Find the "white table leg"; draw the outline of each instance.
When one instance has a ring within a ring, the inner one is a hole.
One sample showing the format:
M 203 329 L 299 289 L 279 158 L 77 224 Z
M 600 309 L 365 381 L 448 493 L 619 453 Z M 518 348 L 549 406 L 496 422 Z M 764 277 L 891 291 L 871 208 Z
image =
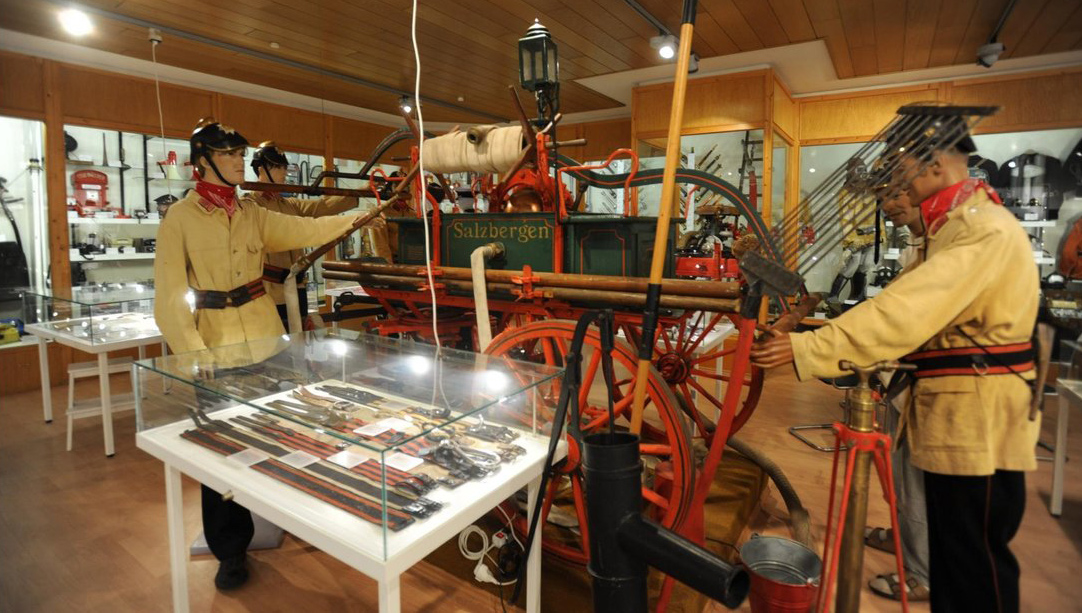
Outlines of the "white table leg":
M 138 371 L 133 367 L 132 371 L 132 375 L 133 392 L 136 392 L 135 387 L 139 387 L 140 391 L 140 397 L 145 399 L 145 391 L 142 391 L 142 386 L 136 386 L 135 379 L 137 375 Z M 146 359 L 146 346 L 141 344 L 138 348 L 138 360 L 142 361 Z
M 44 419 L 47 424 L 53 422 L 52 400 L 47 342 L 45 338 L 39 336 L 35 336 L 38 346 L 41 389 L 43 406 Z
M 1061 391 L 1058 395 L 1057 426 L 1053 473 L 1053 484 L 1050 505 L 1051 514 L 1058 518 L 1062 512 L 1063 486 L 1063 477 L 1066 453 L 1069 409 L 1070 411 L 1070 402 L 1065 392 Z
M 163 374 L 161 377 L 162 383 L 162 387 L 163 393 L 167 394 L 171 391 L 171 387 L 168 383 L 168 378 Z M 164 358 L 168 355 L 168 350 L 166 342 L 164 340 L 160 342 L 161 352 L 161 357 Z
M 165 481 L 167 505 L 168 535 L 169 540 L 173 603 L 174 613 L 185 613 L 189 612 L 187 572 L 187 549 L 184 536 L 184 523 L 181 478 L 181 472 L 166 463 L 165 468 Z
M 103 431 L 105 446 L 105 453 L 107 457 L 111 457 L 115 454 L 114 444 L 112 410 L 112 402 L 109 375 L 109 360 L 107 352 L 102 352 L 98 354 L 98 364 L 103 425 Z
M 401 613 L 400 578 L 398 574 L 378 582 L 379 590 L 379 613 Z
M 542 554 L 541 535 L 542 531 L 541 526 L 535 531 L 534 540 L 529 544 L 530 550 L 530 555 L 527 561 L 526 584 L 526 613 L 539 613 L 541 609 L 541 566 Z M 527 509 L 533 509 L 537 505 L 540 492 L 540 476 L 529 483 Z

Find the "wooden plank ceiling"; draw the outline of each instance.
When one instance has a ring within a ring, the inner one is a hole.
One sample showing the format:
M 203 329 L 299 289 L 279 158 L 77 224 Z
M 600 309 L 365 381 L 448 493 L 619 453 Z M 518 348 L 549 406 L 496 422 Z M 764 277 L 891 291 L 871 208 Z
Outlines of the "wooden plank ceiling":
M 536 17 L 551 30 L 560 47 L 562 109 L 566 113 L 617 107 L 617 102 L 573 82 L 577 79 L 657 65 L 658 61 L 647 40 L 658 32 L 621 0 L 421 0 L 418 23 L 423 95 L 499 117 L 512 117 L 506 86 L 517 83 L 516 41 Z M 974 62 L 977 48 L 986 41 L 1008 0 L 700 0 L 693 47 L 703 58 L 824 39 L 839 77 L 844 78 Z M 215 0 L 82 0 L 82 4 L 407 91 L 413 90 L 414 68 L 410 37 L 410 0 L 232 0 L 226 3 Z M 385 112 L 395 112 L 398 95 L 168 35 L 158 50 L 159 62 Z M 999 39 L 1008 47 L 1004 57 L 1020 57 L 1082 48 L 1082 0 L 1025 0 L 1018 2 Z M 94 15 L 95 33 L 76 42 L 60 30 L 55 16 L 60 6 L 46 0 L 0 0 L 0 27 L 79 44 L 142 59 L 151 57 L 145 28 Z M 640 0 L 641 4 L 673 31 L 678 31 L 680 7 L 678 0 Z M 441 121 L 478 121 L 481 115 L 428 104 L 425 118 Z

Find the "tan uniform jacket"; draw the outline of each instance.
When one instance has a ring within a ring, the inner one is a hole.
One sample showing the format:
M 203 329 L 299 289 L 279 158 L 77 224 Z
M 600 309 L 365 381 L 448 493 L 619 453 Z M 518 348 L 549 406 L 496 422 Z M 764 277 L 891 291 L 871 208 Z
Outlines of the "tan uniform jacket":
M 843 235 L 842 242 L 843 248 L 851 250 L 858 250 L 873 244 L 876 237 L 874 230 L 876 223 L 876 202 L 874 196 L 854 195 L 846 188 L 842 188 L 839 193 L 838 201 L 840 209 L 839 215 Z M 880 220 L 881 236 L 885 227 Z
M 313 199 L 286 198 L 279 195 L 256 192 L 249 195 L 256 203 L 267 210 L 292 216 L 307 217 L 322 217 L 350 211 L 358 206 L 358 199 L 354 197 L 346 197 L 338 196 Z M 267 253 L 266 262 L 274 266 L 288 269 L 304 254 L 304 250 L 289 250 L 280 252 Z M 283 284 L 264 281 L 268 293 L 276 304 L 285 304 Z
M 839 376 L 838 361 L 844 358 L 862 364 L 901 357 L 915 351 L 974 345 L 957 330 L 958 326 L 982 346 L 1010 344 L 1030 341 L 1038 305 L 1038 277 L 1028 239 L 1014 217 L 980 191 L 948 214 L 948 220 L 926 243 L 926 260 L 900 276 L 877 295 L 813 332 L 791 335 L 798 378 Z M 914 465 L 930 472 L 957 475 L 988 475 L 997 469 L 1032 470 L 1036 467 L 1034 449 L 1040 422 L 1027 419 L 1031 394 L 1028 385 L 1015 374 L 933 377 L 918 380 L 898 431 L 907 435 Z
M 168 215 L 161 223 L 157 236 L 155 263 L 155 320 L 172 352 L 182 353 L 281 335 L 285 332 L 272 300 L 268 294 L 240 306 L 192 311 L 186 299 L 189 289 L 228 291 L 262 277 L 262 266 L 266 251 L 276 252 L 324 244 L 346 231 L 356 218 L 352 216 L 305 219 L 270 212 L 244 197 L 239 199 L 232 220 L 220 207 L 209 211 L 199 203 L 200 196 L 194 191 L 171 207 Z

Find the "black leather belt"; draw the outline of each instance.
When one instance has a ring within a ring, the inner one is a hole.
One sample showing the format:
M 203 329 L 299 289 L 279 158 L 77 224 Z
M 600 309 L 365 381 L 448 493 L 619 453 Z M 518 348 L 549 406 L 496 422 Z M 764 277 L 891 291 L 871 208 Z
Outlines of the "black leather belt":
M 974 347 L 963 347 L 924 351 L 911 354 L 902 358 L 903 362 L 913 363 L 918 367 L 913 376 L 919 378 L 945 376 L 1011 374 L 1021 374 L 1035 367 L 1033 345 L 1029 342 L 1015 344 Z
M 229 307 L 239 307 L 266 294 L 263 279 L 260 278 L 228 291 L 204 290 L 193 290 L 195 297 L 195 309 L 223 309 Z
M 288 276 L 289 269 L 276 266 L 268 263 L 264 263 L 263 268 L 263 280 L 274 283 L 282 284 Z M 298 286 L 302 285 L 307 275 L 303 274 L 297 278 Z

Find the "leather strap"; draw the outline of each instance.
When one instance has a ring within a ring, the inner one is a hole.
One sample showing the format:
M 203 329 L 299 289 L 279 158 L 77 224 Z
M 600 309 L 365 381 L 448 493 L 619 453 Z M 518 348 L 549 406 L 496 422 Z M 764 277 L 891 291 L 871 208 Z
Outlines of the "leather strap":
M 229 307 L 239 307 L 266 294 L 263 279 L 259 278 L 228 291 L 204 290 L 192 290 L 195 296 L 195 308 L 200 309 L 223 309 Z

